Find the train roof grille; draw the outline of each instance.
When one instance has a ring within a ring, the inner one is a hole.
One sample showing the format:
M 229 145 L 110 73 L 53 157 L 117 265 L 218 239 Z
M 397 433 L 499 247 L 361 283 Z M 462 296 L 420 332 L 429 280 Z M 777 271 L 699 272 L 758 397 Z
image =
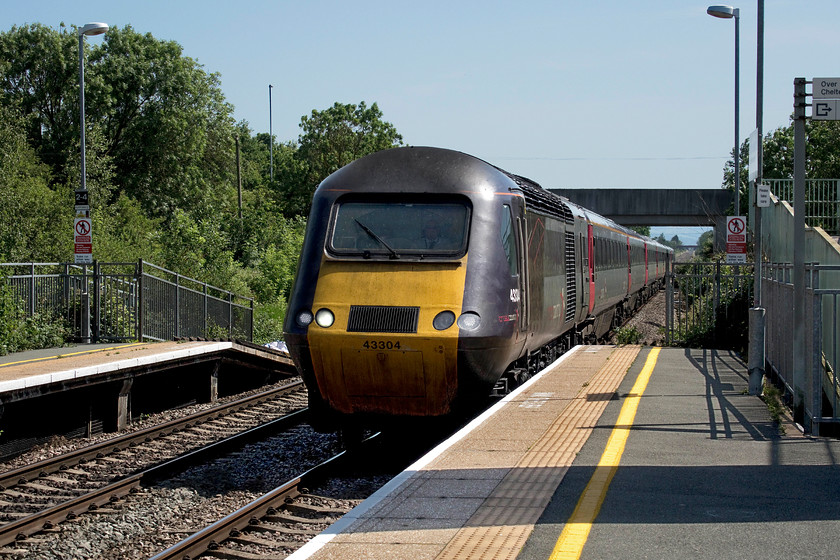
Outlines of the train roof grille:
M 349 332 L 409 333 L 416 333 L 419 319 L 419 307 L 375 306 L 365 306 L 355 305 L 350 308 L 347 330 Z
M 526 202 L 526 207 L 533 209 L 558 218 L 569 224 L 574 224 L 574 217 L 570 208 L 561 197 L 542 188 L 540 185 L 529 179 L 503 171 L 507 175 L 518 185 L 522 192 Z

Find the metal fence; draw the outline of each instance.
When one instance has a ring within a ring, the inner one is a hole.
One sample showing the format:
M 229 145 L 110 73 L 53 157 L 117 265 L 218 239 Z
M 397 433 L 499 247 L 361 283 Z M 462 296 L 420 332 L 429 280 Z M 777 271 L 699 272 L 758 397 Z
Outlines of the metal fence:
M 666 345 L 706 348 L 727 348 L 741 350 L 746 349 L 747 337 L 748 310 L 752 301 L 753 285 L 753 264 L 736 264 L 717 261 L 711 262 L 672 263 L 667 275 L 666 296 Z
M 90 265 L 59 263 L 0 263 L 0 276 L 4 276 L 7 288 L 20 306 L 21 312 L 29 317 L 38 314 L 64 319 L 70 328 L 72 338 L 82 341 L 169 340 L 180 337 L 232 337 L 251 340 L 253 336 L 253 300 L 139 260 L 135 263 L 94 263 Z
M 840 266 L 806 264 L 804 343 L 800 359 L 796 360 L 793 335 L 795 301 L 792 278 L 793 266 L 789 263 L 773 263 L 762 266 L 762 300 L 766 309 L 766 360 L 778 378 L 784 383 L 787 393 L 795 403 L 801 402 L 804 410 L 794 412 L 814 434 L 819 434 L 821 424 L 839 424 L 838 405 L 840 398 L 840 383 L 836 375 L 840 337 L 840 326 L 837 321 L 840 310 L 840 288 L 827 286 L 840 286 Z
M 835 235 L 840 234 L 840 179 L 806 179 L 805 189 L 806 211 L 806 223 L 810 226 L 820 227 L 830 234 Z M 762 179 L 762 182 L 770 185 L 772 193 L 782 200 L 792 204 L 793 198 L 793 179 Z

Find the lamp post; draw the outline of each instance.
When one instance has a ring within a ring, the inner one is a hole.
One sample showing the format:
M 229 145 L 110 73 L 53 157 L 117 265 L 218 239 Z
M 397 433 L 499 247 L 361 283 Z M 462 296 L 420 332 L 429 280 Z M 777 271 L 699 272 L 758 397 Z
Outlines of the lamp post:
M 81 337 L 83 342 L 91 343 L 90 320 L 90 300 L 87 284 L 86 264 L 92 263 L 92 236 L 88 193 L 86 183 L 85 122 L 84 81 L 84 36 L 93 36 L 105 33 L 110 28 L 106 23 L 94 22 L 85 25 L 78 30 L 79 40 L 79 76 L 80 98 L 80 133 L 81 167 L 81 181 L 80 188 L 75 192 L 74 223 L 74 248 L 75 262 L 83 264 L 83 286 L 81 307 L 82 311 L 81 326 Z
M 79 75 L 80 97 L 80 132 L 81 154 L 81 190 L 86 192 L 85 142 L 85 113 L 84 90 L 84 36 L 93 36 L 102 34 L 108 31 L 109 27 L 106 23 L 94 22 L 85 25 L 79 29 Z
M 735 81 L 734 85 L 735 93 L 734 142 L 735 147 L 734 160 L 734 179 L 735 191 L 734 195 L 735 211 L 735 216 L 740 216 L 739 196 L 740 186 L 739 138 L 739 9 L 725 5 L 708 6 L 707 13 L 718 18 L 729 19 L 734 18 L 735 22 Z

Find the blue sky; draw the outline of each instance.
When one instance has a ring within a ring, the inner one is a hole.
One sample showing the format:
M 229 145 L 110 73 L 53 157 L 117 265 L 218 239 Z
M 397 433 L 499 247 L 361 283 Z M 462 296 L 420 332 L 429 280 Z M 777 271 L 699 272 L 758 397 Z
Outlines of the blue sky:
M 495 1 L 329 1 L 244 0 L 236 3 L 207 0 L 131 1 L 3 0 L 0 29 L 37 22 L 53 27 L 100 21 L 175 41 L 208 71 L 220 73 L 223 90 L 238 120 L 246 120 L 255 132 L 269 131 L 268 85 L 272 83 L 272 130 L 279 142 L 297 139 L 301 116 L 340 103 L 376 102 L 409 144 L 448 147 L 469 153 L 552 188 L 599 187 L 672 188 L 717 188 L 734 141 L 734 22 L 706 15 L 707 2 L 687 0 Z M 794 77 L 840 76 L 840 3 L 836 0 L 765 0 L 764 132 L 789 124 Z M 755 127 L 756 57 L 756 0 L 741 2 L 740 127 L 741 142 Z

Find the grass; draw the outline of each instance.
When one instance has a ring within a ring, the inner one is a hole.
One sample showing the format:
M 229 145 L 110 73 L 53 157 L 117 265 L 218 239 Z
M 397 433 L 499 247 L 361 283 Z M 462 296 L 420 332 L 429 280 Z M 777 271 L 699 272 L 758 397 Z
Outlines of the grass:
M 768 409 L 772 420 L 778 426 L 779 432 L 782 436 L 785 432 L 785 428 L 782 421 L 785 409 L 782 399 L 782 393 L 776 386 L 766 382 L 763 388 L 762 397 Z

